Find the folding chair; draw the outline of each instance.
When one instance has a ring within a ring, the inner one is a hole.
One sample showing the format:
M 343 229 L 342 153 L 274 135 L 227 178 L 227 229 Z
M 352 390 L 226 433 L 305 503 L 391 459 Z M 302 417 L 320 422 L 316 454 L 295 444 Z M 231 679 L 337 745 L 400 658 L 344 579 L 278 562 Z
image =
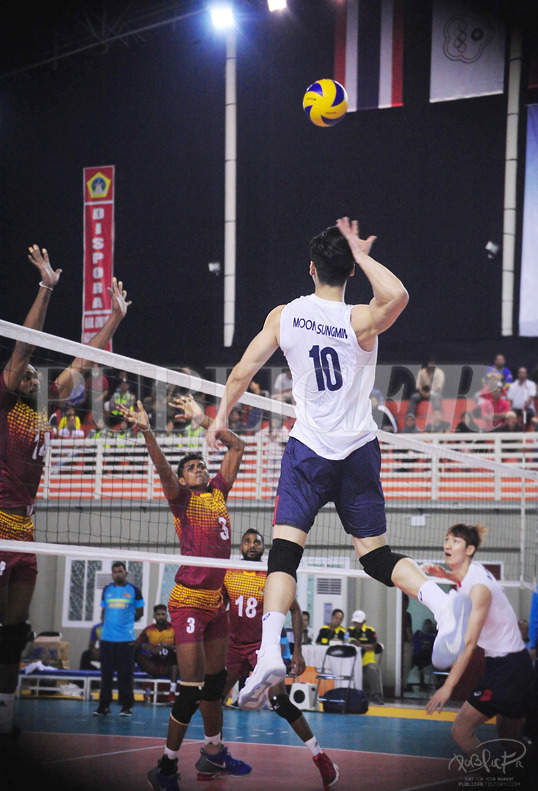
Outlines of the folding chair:
M 354 679 L 354 669 L 358 654 L 356 647 L 352 645 L 345 644 L 329 646 L 324 656 L 321 669 L 316 675 L 318 681 L 314 703 L 315 708 L 319 700 L 322 702 L 327 699 L 319 695 L 322 682 L 329 681 L 347 681 L 347 684 L 344 703 L 344 710 L 346 709 L 349 699 L 350 691 L 355 688 Z M 326 694 L 325 683 L 323 693 Z

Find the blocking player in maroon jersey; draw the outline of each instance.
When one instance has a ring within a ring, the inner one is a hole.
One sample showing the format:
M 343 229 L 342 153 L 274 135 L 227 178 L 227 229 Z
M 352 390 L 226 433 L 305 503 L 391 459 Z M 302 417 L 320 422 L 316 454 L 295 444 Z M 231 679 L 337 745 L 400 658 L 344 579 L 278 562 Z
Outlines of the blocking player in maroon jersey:
M 222 585 L 226 569 L 185 565 L 179 567 L 168 605 L 169 613 L 174 629 L 180 682 L 177 698 L 170 715 L 164 753 L 157 766 L 148 772 L 148 779 L 154 791 L 179 791 L 178 754 L 191 719 L 199 706 L 204 724 L 205 742 L 196 765 L 201 780 L 222 775 L 240 776 L 251 772 L 251 767 L 231 756 L 222 742 L 222 699 L 227 676 L 225 662 L 228 633 L 228 620 L 223 600 Z M 123 416 L 143 433 L 149 454 L 159 475 L 164 494 L 169 503 L 183 555 L 229 559 L 231 551 L 231 529 L 226 500 L 237 475 L 245 446 L 245 442 L 227 428 L 219 438 L 227 449 L 218 472 L 211 480 L 204 460 L 199 453 L 189 453 L 181 459 L 177 472 L 170 466 L 154 435 L 142 403 L 138 401 L 138 412 L 119 406 Z M 172 404 L 196 429 L 200 426 L 206 430 L 212 422 L 190 395 L 173 400 Z
M 29 363 L 34 349 L 31 344 L 17 341 L 10 359 L 0 375 L 0 539 L 34 541 L 34 529 L 32 516 L 46 452 L 50 437 L 47 408 L 38 409 L 39 380 L 36 369 Z M 1 551 L 0 547 L 0 735 L 13 734 L 13 714 L 20 659 L 30 631 L 28 620 L 30 605 L 35 586 L 37 567 L 35 554 Z M 58 283 L 62 269 L 52 270 L 47 251 L 34 245 L 29 248 L 29 260 L 37 269 L 41 278 L 37 295 L 24 322 L 25 327 L 41 331 L 52 292 Z M 129 304 L 122 284 L 114 279 L 109 292 L 112 298 L 112 312 L 105 324 L 88 345 L 97 348 L 105 348 L 125 315 Z M 61 403 L 68 399 L 75 386 L 82 380 L 89 363 L 77 357 L 56 379 L 49 392 L 49 402 Z
M 255 666 L 262 637 L 263 600 L 266 574 L 265 570 L 257 570 L 249 564 L 243 569 L 229 569 L 224 579 L 224 592 L 229 604 L 230 633 L 226 661 L 228 676 L 225 692 L 226 698 L 238 680 L 246 677 Z M 313 760 L 320 772 L 325 789 L 335 786 L 339 778 L 339 769 L 322 750 L 303 713 L 288 697 L 284 679 L 269 689 L 268 698 L 270 705 L 277 714 L 287 721 L 298 736 L 311 751 Z M 294 638 L 294 648 L 290 667 L 298 677 L 305 671 L 305 665 L 301 647 L 303 620 L 300 605 L 295 598 L 290 608 Z M 240 549 L 244 561 L 261 561 L 264 551 L 264 538 L 252 527 L 244 533 Z

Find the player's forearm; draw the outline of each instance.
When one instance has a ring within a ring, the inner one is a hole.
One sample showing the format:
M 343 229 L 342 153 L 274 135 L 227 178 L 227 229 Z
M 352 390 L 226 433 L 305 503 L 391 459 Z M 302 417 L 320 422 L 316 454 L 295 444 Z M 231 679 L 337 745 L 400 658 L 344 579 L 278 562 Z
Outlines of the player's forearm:
M 366 253 L 362 252 L 354 256 L 356 262 L 360 267 L 368 279 L 372 287 L 375 299 L 379 306 L 386 306 L 390 304 L 398 305 L 402 304 L 404 308 L 409 298 L 408 292 L 398 277 L 385 267 Z
M 157 441 L 150 426 L 146 429 L 141 429 L 149 455 L 158 473 L 165 496 L 169 499 L 173 499 L 177 495 L 177 491 L 179 484 L 177 477 Z

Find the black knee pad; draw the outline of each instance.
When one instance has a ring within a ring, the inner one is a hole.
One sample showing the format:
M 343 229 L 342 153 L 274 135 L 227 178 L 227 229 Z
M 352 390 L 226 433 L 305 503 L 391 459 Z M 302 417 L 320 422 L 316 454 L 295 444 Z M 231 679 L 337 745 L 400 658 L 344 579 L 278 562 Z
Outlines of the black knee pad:
M 303 547 L 296 543 L 285 539 L 276 538 L 273 542 L 268 557 L 268 575 L 274 572 L 283 572 L 288 574 L 297 580 L 296 572 L 302 558 L 303 552 Z
M 391 579 L 394 568 L 398 562 L 407 556 L 392 552 L 388 545 L 384 545 L 373 550 L 361 557 L 360 561 L 366 573 L 373 578 L 381 582 L 388 587 L 395 587 Z
M 172 718 L 181 724 L 188 725 L 193 716 L 198 708 L 202 695 L 202 686 L 194 685 L 186 685 L 180 683 L 177 697 L 171 711 Z
M 25 621 L 20 623 L 0 626 L 0 664 L 18 664 L 29 638 L 31 630 L 30 623 Z
M 220 701 L 223 695 L 227 679 L 227 671 L 225 667 L 223 670 L 216 674 L 206 675 L 202 692 L 202 700 L 207 701 Z
M 274 711 L 291 725 L 299 718 L 302 716 L 302 712 L 294 705 L 287 694 L 279 694 L 271 697 L 269 702 Z

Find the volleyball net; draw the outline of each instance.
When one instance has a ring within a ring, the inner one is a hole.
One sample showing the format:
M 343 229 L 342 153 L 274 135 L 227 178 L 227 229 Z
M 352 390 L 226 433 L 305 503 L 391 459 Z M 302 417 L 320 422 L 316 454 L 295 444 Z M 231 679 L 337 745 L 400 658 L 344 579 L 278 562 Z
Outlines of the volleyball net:
M 185 453 L 200 452 L 206 458 L 211 475 L 218 471 L 225 449 L 208 454 L 204 431 L 187 422 L 170 403 L 177 395 L 191 394 L 208 416 L 213 417 L 225 386 L 182 370 L 163 367 L 0 321 L 0 367 L 5 367 L 17 339 L 36 347 L 31 362 L 37 368 L 41 383 L 36 409 L 46 410 L 50 431 L 37 498 L 33 552 L 108 561 L 120 555 L 132 562 L 208 565 L 207 559 L 180 557 L 172 516 L 141 433 L 124 420 L 117 404 L 134 407 L 138 399 L 144 404 L 161 448 L 174 468 Z M 490 532 L 479 559 L 496 567 L 498 577 L 508 583 L 532 587 L 537 581 L 538 469 L 538 435 L 533 433 L 427 434 L 391 434 L 379 430 L 389 541 L 394 550 L 408 554 L 419 562 L 442 561 L 442 542 L 447 529 L 454 522 L 483 523 Z M 275 494 L 280 471 L 280 462 L 294 419 L 293 405 L 248 391 L 231 417 L 231 428 L 243 436 L 246 446 L 239 473 L 228 499 L 234 551 L 231 561 L 211 561 L 218 566 L 241 566 L 236 550 L 246 529 L 255 528 L 270 545 Z M 324 574 L 329 569 L 342 576 L 365 576 L 348 537 L 343 530 L 333 504 L 328 504 L 319 514 L 309 536 L 301 568 L 302 573 Z M 75 382 L 69 401 L 59 406 L 48 399 L 49 385 L 79 355 L 89 362 L 87 374 Z M 20 542 L 0 541 L 3 549 L 21 549 Z

